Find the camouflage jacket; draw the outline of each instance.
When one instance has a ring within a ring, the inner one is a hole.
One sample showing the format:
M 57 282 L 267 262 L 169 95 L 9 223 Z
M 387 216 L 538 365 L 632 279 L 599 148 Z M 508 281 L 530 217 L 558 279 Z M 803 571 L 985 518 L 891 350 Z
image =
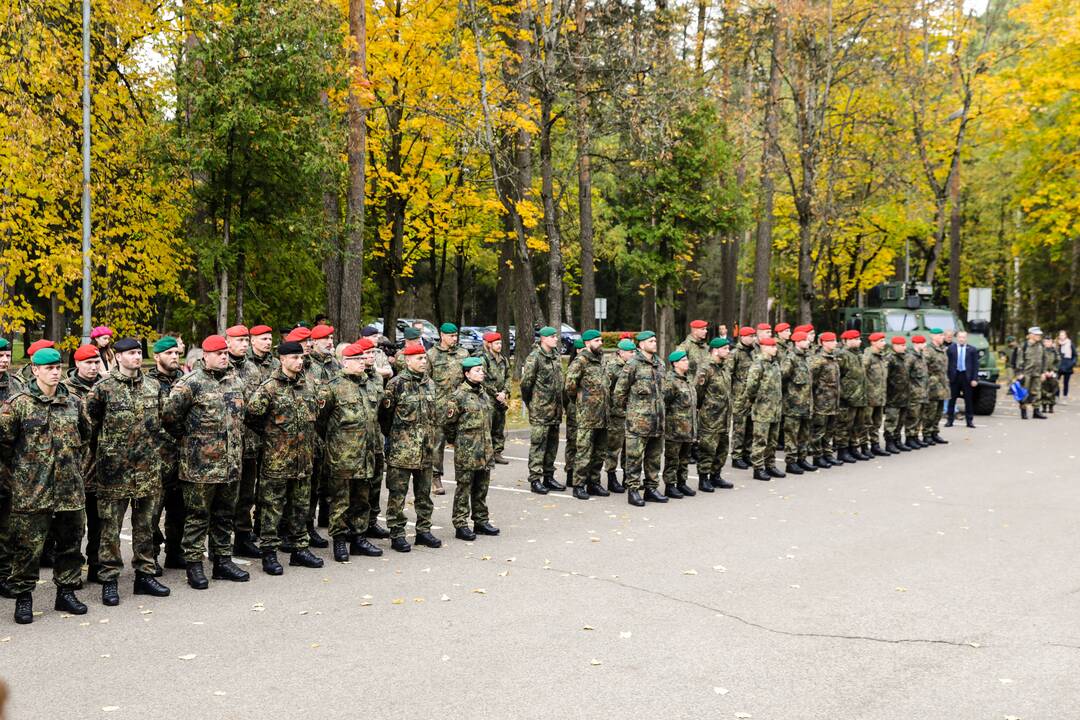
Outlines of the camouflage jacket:
M 625 408 L 614 402 L 614 392 L 619 378 L 626 361 L 621 358 L 618 353 L 615 353 L 605 359 L 604 363 L 605 379 L 607 388 L 608 404 L 608 412 L 609 418 L 613 421 L 617 421 L 621 425 L 625 420 Z
M 166 476 L 175 471 L 178 460 L 178 445 L 176 439 L 162 427 L 161 429 L 159 447 L 162 463 L 163 474 Z M 157 381 L 160 395 L 160 404 L 163 408 L 173 386 L 182 376 L 180 371 L 170 374 L 162 372 L 155 367 L 148 371 L 147 375 Z
M 154 497 L 162 491 L 161 439 L 161 408 L 163 400 L 158 381 L 140 371 L 134 378 L 125 377 L 116 368 L 91 388 L 83 403 L 84 420 L 90 431 L 90 441 L 95 460 L 95 488 L 99 499 L 110 500 Z
M 379 421 L 384 433 L 389 439 L 386 464 L 399 468 L 421 470 L 431 465 L 434 452 L 434 441 L 437 418 L 436 411 L 436 391 L 434 382 L 426 375 L 421 375 L 407 369 L 404 373 L 395 376 L 387 382 L 379 410 Z
M 743 401 L 744 389 L 750 368 L 758 356 L 756 343 L 748 346 L 739 341 L 731 353 L 728 362 L 732 363 L 731 384 L 735 399 L 732 410 L 735 414 L 742 415 L 749 410 Z
M 813 413 L 813 393 L 808 356 L 808 352 L 793 346 L 780 363 L 783 395 L 783 414 L 798 418 L 810 418 Z
M 886 407 L 908 407 L 911 393 L 910 386 L 908 352 L 900 353 L 890 350 L 886 352 L 888 367 L 887 378 Z
M 609 391 L 608 379 L 602 352 L 594 353 L 587 349 L 582 349 L 570 364 L 566 374 L 565 391 L 574 400 L 576 408 L 576 427 L 598 429 L 606 426 L 608 421 Z
M 698 419 L 701 430 L 713 430 L 719 427 L 723 427 L 731 408 L 732 399 L 731 376 L 732 364 L 730 360 L 717 359 L 710 356 L 709 362 L 700 369 L 696 378 L 696 393 L 699 410 Z
M 338 479 L 371 478 L 375 475 L 376 447 L 381 454 L 382 443 L 376 420 L 378 403 L 369 397 L 368 373 L 353 375 L 342 373 L 329 382 L 324 389 L 322 395 L 324 402 L 319 414 L 319 429 L 324 441 L 326 462 L 332 477 Z M 379 379 L 380 398 L 382 387 Z
M 927 363 L 925 358 L 921 352 L 910 350 L 906 354 L 908 358 L 908 369 L 910 385 L 909 405 L 918 405 L 928 401 L 928 388 L 929 376 Z
M 836 415 L 839 409 L 840 378 L 839 365 L 835 351 L 828 353 L 823 350 L 810 357 L 809 366 L 813 391 L 813 414 L 820 416 L 829 416 Z
M 310 477 L 313 468 L 317 420 L 325 384 L 318 384 L 305 372 L 291 379 L 279 368 L 251 394 L 247 402 L 245 423 L 259 435 L 263 442 L 260 464 L 260 477 L 279 479 Z
M 483 470 L 492 465 L 494 454 L 492 432 L 492 418 L 495 402 L 482 385 L 477 385 L 464 381 L 449 399 L 443 427 L 447 441 L 454 443 L 454 464 L 456 472 Z
M 0 409 L 0 460 L 10 468 L 11 511 L 21 513 L 81 510 L 85 505 L 84 484 L 83 480 L 87 459 L 86 443 L 89 433 L 80 410 L 80 402 L 61 384 L 52 398 L 44 397 L 35 381 L 9 397 Z
M 782 381 L 780 367 L 775 357 L 770 359 L 763 355 L 754 362 L 749 371 L 744 389 L 746 401 L 752 420 L 756 422 L 779 422 L 782 414 Z
M 887 394 L 888 358 L 885 351 L 877 352 L 870 348 L 863 350 L 862 361 L 866 381 L 867 401 L 868 407 L 885 407 Z
M 378 423 L 378 417 L 379 407 L 383 397 L 386 381 L 377 371 L 374 367 L 368 369 L 364 382 L 364 392 L 365 398 L 372 412 L 372 416 L 375 420 L 375 434 L 373 441 L 375 455 L 381 458 L 384 454 L 384 439 Z
M 253 393 L 265 379 L 262 369 L 247 355 L 237 357 L 229 353 L 229 362 L 233 372 L 244 387 L 245 399 L 249 399 Z M 258 458 L 261 441 L 259 435 L 249 427 L 245 427 L 244 436 L 244 451 L 243 458 L 248 459 Z
M 670 441 L 691 442 L 697 438 L 698 422 L 696 385 L 688 375 L 681 375 L 674 371 L 670 371 L 665 375 L 664 386 L 665 418 L 665 439 Z
M 561 421 L 564 386 L 564 376 L 561 360 L 557 349 L 547 353 L 538 344 L 529 355 L 523 367 L 520 385 L 522 397 L 527 406 L 530 424 L 539 426 L 556 425 Z
M 306 358 L 305 371 L 316 383 L 325 384 L 341 373 L 342 366 L 333 353 L 321 353 L 313 350 Z
M 463 380 L 463 374 L 461 362 L 469 356 L 468 352 L 458 345 L 451 349 L 444 349 L 439 345 L 435 345 L 427 351 L 428 363 L 431 377 L 435 384 L 436 390 L 436 397 L 440 417 L 445 411 L 445 407 L 450 397 L 460 385 Z
M 9 397 L 11 397 L 21 391 L 23 386 L 16 375 L 9 372 L 0 373 L 0 404 L 7 401 Z M 10 470 L 7 463 L 0 457 L 0 488 L 8 488 L 10 480 Z
M 657 356 L 648 359 L 640 350 L 636 350 L 634 356 L 625 363 L 617 384 L 612 403 L 625 409 L 625 432 L 638 437 L 661 437 L 665 430 L 663 387 L 664 368 Z
M 80 401 L 85 398 L 87 394 L 96 382 L 100 381 L 100 377 L 93 382 L 85 380 L 77 374 L 77 368 L 71 368 L 62 381 L 71 393 L 77 397 Z
M 923 353 L 927 364 L 929 377 L 928 382 L 928 400 L 940 401 L 948 399 L 950 394 L 948 377 L 947 373 L 948 361 L 944 345 L 937 347 L 931 343 L 926 346 Z
M 1040 376 L 1045 370 L 1045 349 L 1040 342 L 1033 343 L 1029 342 L 1025 342 L 1018 351 L 1017 356 L 1017 369 L 1019 373 L 1024 375 L 1025 379 Z
M 244 386 L 231 370 L 213 371 L 200 368 L 176 381 L 162 410 L 162 422 L 167 431 L 179 440 L 179 480 L 194 483 L 222 483 L 239 481 L 242 458 L 245 407 Z
M 492 353 L 483 349 L 476 355 L 482 359 L 485 372 L 485 379 L 483 383 L 483 387 L 493 401 L 500 392 L 505 393 L 505 400 L 509 401 L 511 388 L 510 384 L 511 376 L 509 360 L 505 355 Z
M 1047 349 L 1044 345 L 1044 359 L 1043 372 L 1052 372 L 1056 373 L 1060 364 L 1060 358 L 1058 350 L 1052 347 Z
M 711 357 L 707 340 L 695 340 L 692 336 L 688 334 L 682 343 L 678 345 L 676 349 L 686 352 L 690 363 L 688 374 L 689 378 L 695 378 L 699 372 L 707 366 Z
M 855 349 L 845 348 L 836 352 L 840 375 L 840 401 L 845 407 L 867 407 L 867 392 L 865 372 L 859 351 Z
M 258 371 L 260 379 L 259 384 L 269 378 L 273 371 L 280 367 L 280 360 L 271 353 L 265 355 L 260 357 L 249 349 L 247 356 L 247 364 L 252 366 Z

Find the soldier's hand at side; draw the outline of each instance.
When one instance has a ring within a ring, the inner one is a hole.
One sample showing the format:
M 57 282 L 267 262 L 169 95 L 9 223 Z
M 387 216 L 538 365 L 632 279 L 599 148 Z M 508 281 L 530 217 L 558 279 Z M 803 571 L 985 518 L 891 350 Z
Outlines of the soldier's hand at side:
M 977 387 L 978 383 L 978 381 L 974 380 L 972 381 L 971 382 L 971 387 Z

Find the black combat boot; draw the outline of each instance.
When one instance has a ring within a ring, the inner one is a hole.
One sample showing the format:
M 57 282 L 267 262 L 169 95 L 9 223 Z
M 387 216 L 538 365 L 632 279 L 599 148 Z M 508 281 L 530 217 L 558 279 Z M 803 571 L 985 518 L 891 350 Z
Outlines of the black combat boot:
M 327 548 L 329 545 L 329 541 L 320 535 L 316 529 L 313 521 L 309 522 L 307 530 L 309 538 L 309 543 L 310 547 L 321 548 Z
M 900 453 L 900 450 L 891 437 L 886 438 L 885 450 L 887 454 L 894 455 Z
M 859 446 L 850 446 L 849 449 L 849 454 L 857 460 L 860 461 L 867 461 L 871 459 L 871 456 L 864 454 Z
M 417 533 L 414 541 L 415 544 L 425 546 L 431 548 L 439 548 L 442 546 L 442 542 L 429 531 Z
M 634 489 L 627 489 L 627 500 L 630 505 L 637 507 L 641 507 L 645 505 L 645 503 L 638 491 Z
M 870 448 L 872 455 L 879 457 L 885 457 L 889 456 L 893 453 L 887 451 L 881 447 L 880 443 L 875 442 L 871 444 Z
M 643 498 L 645 502 L 664 503 L 668 503 L 668 498 L 661 494 L 654 488 L 646 488 L 644 492 Z
M 826 454 L 822 456 L 822 459 L 831 466 L 839 466 L 845 464 L 836 457 L 830 453 L 826 453 Z
M 115 606 L 119 605 L 120 601 L 118 590 L 118 584 L 116 580 L 106 581 L 102 584 L 101 597 L 103 606 Z
M 786 474 L 778 469 L 774 465 L 770 465 L 766 467 L 766 471 L 771 477 L 776 478 L 782 478 L 786 477 Z
M 87 613 L 88 608 L 76 596 L 72 588 L 57 587 L 57 589 L 54 607 L 56 611 L 66 612 L 73 615 L 82 615 Z
M 823 457 L 819 456 L 814 458 L 813 463 L 816 468 L 821 469 L 827 469 L 833 466 L 826 461 L 825 461 Z
M 684 495 L 680 491 L 676 485 L 670 484 L 665 484 L 665 488 L 664 495 L 666 498 L 677 499 L 683 499 Z
M 349 554 L 354 555 L 370 557 L 379 557 L 383 555 L 383 550 L 375 546 L 363 537 L 354 537 L 349 546 Z
M 574 480 L 574 473 L 573 469 L 566 469 L 566 487 L 573 487 L 574 485 L 573 478 Z
M 1022 405 L 1020 409 L 1021 417 L 1021 419 L 1025 419 L 1024 420 L 1028 419 L 1028 416 L 1026 407 Z
M 531 492 L 542 495 L 546 495 L 549 491 L 547 487 L 540 481 L 533 481 L 529 483 Z
M 607 491 L 598 481 L 587 483 L 586 489 L 589 495 L 592 496 L 605 497 L 610 496 L 611 492 Z
M 572 486 L 572 494 L 575 499 L 584 500 L 589 500 L 589 494 L 587 490 L 584 486 L 580 485 Z
M 623 483 L 619 481 L 616 471 L 608 471 L 608 489 L 611 493 L 615 493 L 619 494 L 624 493 L 626 489 Z
M 931 440 L 936 444 L 949 444 L 949 442 L 940 436 L 940 434 L 935 432 L 931 437 Z
M 716 491 L 711 482 L 711 474 L 707 473 L 699 472 L 698 483 L 698 490 L 703 492 L 710 493 Z
M 212 578 L 237 582 L 247 582 L 250 578 L 249 573 L 239 568 L 232 560 L 231 556 L 216 556 L 213 560 Z
M 556 481 L 553 474 L 544 476 L 543 484 L 548 490 L 561 491 L 566 490 L 566 486 Z
M 797 463 L 786 463 L 785 471 L 789 474 L 800 475 L 805 473 L 801 466 Z
M 757 480 L 764 481 L 771 481 L 772 477 L 765 468 L 755 468 L 753 472 L 753 478 Z
M 804 458 L 799 461 L 798 464 L 805 472 L 816 472 L 818 468 L 810 459 Z
M 731 463 L 733 468 L 745 470 L 751 467 L 747 461 L 742 458 L 734 458 Z
M 289 564 L 291 566 L 297 566 L 315 569 L 324 567 L 324 561 L 319 557 L 315 555 L 307 548 L 301 548 L 291 553 Z
M 243 532 L 237 532 L 234 541 L 234 554 L 241 557 L 250 558 L 261 558 L 261 552 L 254 540 L 254 537 L 251 532 L 241 531 Z
M 391 549 L 401 553 L 407 553 L 411 551 L 411 546 L 404 537 L 391 538 Z
M 479 535 L 494 536 L 499 535 L 500 530 L 487 521 L 475 522 L 473 528 L 475 533 Z
M 734 485 L 730 482 L 723 479 L 720 473 L 714 473 L 710 475 L 710 484 L 716 489 L 733 489 Z
M 29 624 L 33 622 L 33 605 L 31 592 L 27 591 L 16 595 L 16 600 L 14 614 L 14 621 L 18 624 Z
M 389 530 L 375 522 L 372 522 L 364 533 L 364 537 L 375 539 L 388 539 L 390 536 Z
M 677 483 L 676 488 L 684 497 L 692 497 L 696 495 L 696 491 L 689 486 L 684 480 L 683 482 Z
M 350 557 L 348 543 L 345 536 L 333 537 L 333 559 L 337 562 L 348 562 Z
M 283 574 L 283 568 L 278 559 L 276 551 L 272 550 L 267 550 L 262 553 L 262 566 L 264 573 L 274 576 L 279 576 Z
M 460 540 L 472 542 L 477 539 L 475 532 L 466 526 L 456 528 L 455 533 L 455 537 Z
M 209 584 L 205 575 L 202 562 L 192 562 L 186 564 L 186 569 L 187 581 L 190 587 L 194 589 L 201 590 L 207 589 Z
M 1037 408 L 1033 412 L 1032 417 L 1035 419 L 1047 419 L 1047 417 L 1041 413 Z
M 155 576 L 136 571 L 133 590 L 134 595 L 147 595 L 157 597 L 165 597 L 170 595 L 171 589 L 159 582 Z

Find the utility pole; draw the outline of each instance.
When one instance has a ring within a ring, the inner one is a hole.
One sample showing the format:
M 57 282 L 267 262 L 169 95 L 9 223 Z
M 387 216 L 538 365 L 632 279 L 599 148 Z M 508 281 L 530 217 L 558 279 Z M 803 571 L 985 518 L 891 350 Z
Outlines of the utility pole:
M 90 131 L 90 28 L 91 0 L 82 0 L 83 20 L 83 92 L 82 96 L 83 124 L 83 140 L 82 144 L 83 162 L 82 206 L 82 334 L 84 343 L 89 342 L 91 327 L 91 259 L 90 164 L 90 150 L 91 146 Z

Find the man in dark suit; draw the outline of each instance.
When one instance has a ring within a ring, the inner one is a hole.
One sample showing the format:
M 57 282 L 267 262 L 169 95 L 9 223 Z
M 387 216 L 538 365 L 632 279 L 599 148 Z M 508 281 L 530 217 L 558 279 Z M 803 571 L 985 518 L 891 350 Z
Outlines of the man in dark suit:
M 966 422 L 967 427 L 974 428 L 974 390 L 978 385 L 979 351 L 967 343 L 967 332 L 959 331 L 956 335 L 955 342 L 949 345 L 946 352 L 948 359 L 948 376 L 950 387 L 950 398 L 948 406 L 946 427 L 951 427 L 954 421 L 956 401 L 957 397 L 964 397 Z

